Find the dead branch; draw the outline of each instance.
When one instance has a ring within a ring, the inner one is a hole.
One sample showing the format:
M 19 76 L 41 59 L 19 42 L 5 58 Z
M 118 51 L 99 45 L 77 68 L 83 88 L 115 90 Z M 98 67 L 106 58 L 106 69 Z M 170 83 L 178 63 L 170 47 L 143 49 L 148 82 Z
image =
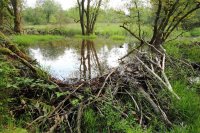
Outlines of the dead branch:
M 77 116 L 77 133 L 81 133 L 81 121 L 83 110 L 83 106 L 82 102 L 79 106 Z
M 152 106 L 154 110 L 157 114 L 161 114 L 161 115 L 163 119 L 167 124 L 172 125 L 172 123 L 168 120 L 167 116 L 162 109 L 158 106 L 156 104 L 151 98 L 149 94 L 145 92 L 143 88 L 139 86 L 138 88 L 141 93 L 142 93 L 144 97 Z
M 136 58 L 142 65 L 147 71 L 147 72 L 153 76 L 155 77 L 153 78 L 155 78 L 167 88 L 177 99 L 180 99 L 178 95 L 173 91 L 173 89 L 170 84 L 168 80 L 167 76 L 166 76 L 164 71 L 162 71 L 162 75 L 167 83 L 166 83 L 162 80 L 160 76 L 159 76 L 153 71 L 141 60 L 136 56 Z

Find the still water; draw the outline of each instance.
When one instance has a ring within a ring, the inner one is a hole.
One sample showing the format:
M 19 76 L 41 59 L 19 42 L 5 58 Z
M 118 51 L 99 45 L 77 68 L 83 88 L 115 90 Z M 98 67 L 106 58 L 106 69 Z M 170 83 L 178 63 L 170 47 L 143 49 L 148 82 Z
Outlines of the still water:
M 36 44 L 33 46 L 29 47 L 29 53 L 33 58 L 37 60 L 42 67 L 50 72 L 53 76 L 62 80 L 77 79 L 89 79 L 103 74 L 109 69 L 117 67 L 119 64 L 118 59 L 122 57 L 127 54 L 129 46 L 128 43 L 117 42 L 113 42 L 112 40 L 101 39 L 93 40 L 93 41 L 77 39 L 68 39 L 70 38 L 62 40 L 45 43 Z

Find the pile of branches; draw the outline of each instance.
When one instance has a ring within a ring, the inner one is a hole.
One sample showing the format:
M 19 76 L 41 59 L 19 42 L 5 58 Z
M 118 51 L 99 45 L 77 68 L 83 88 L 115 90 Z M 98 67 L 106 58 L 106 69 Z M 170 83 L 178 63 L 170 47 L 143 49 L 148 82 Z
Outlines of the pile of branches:
M 134 109 L 118 110 L 123 117 L 128 117 L 127 111 L 135 112 L 135 117 L 142 126 L 146 126 L 147 123 L 155 116 L 162 119 L 166 124 L 166 125 L 171 126 L 172 124 L 168 118 L 165 111 L 169 110 L 170 98 L 171 98 L 170 93 L 164 97 L 159 97 L 160 92 L 165 91 L 166 85 L 160 83 L 164 81 L 162 80 L 158 81 L 157 77 L 149 72 L 145 67 L 141 60 L 145 60 L 147 64 L 148 62 L 144 56 L 136 57 L 134 61 L 139 60 L 142 62 L 137 61 L 137 63 L 129 63 L 111 71 L 111 72 L 101 77 L 96 78 L 89 81 L 79 82 L 73 84 L 69 84 L 57 83 L 59 87 L 53 90 L 48 92 L 52 96 L 48 97 L 44 92 L 34 92 L 34 88 L 30 88 L 21 90 L 20 94 L 18 91 L 18 96 L 23 96 L 23 100 L 18 101 L 18 105 L 14 107 L 12 113 L 16 115 L 21 115 L 18 113 L 26 113 L 31 112 L 31 116 L 35 119 L 30 123 L 28 123 L 28 127 L 39 126 L 41 130 L 48 132 L 60 131 L 63 127 L 70 132 L 76 131 L 81 133 L 81 121 L 83 112 L 85 108 L 90 107 L 94 108 L 100 113 L 102 103 L 108 103 L 111 98 L 112 100 L 111 106 L 117 109 L 116 105 L 120 104 L 121 106 L 125 105 L 128 98 L 132 102 Z M 49 111 L 44 111 L 44 104 L 49 107 Z M 74 99 L 78 99 L 78 103 L 74 105 L 72 101 Z M 59 98 L 56 94 L 59 92 L 61 95 Z M 29 93 L 35 94 L 31 96 L 26 94 L 31 94 Z M 148 112 L 150 108 L 151 112 Z
M 23 86 L 15 92 L 13 96 L 16 100 L 11 103 L 11 110 L 12 114 L 15 118 L 27 114 L 31 118 L 31 122 L 26 123 L 26 128 L 37 127 L 42 131 L 49 132 L 57 132 L 62 131 L 63 127 L 68 132 L 76 132 L 80 133 L 82 130 L 82 120 L 84 109 L 91 107 L 98 113 L 102 113 L 101 108 L 103 104 L 108 104 L 117 110 L 125 118 L 129 117 L 128 112 L 134 112 L 133 114 L 138 123 L 145 127 L 147 126 L 150 121 L 156 117 L 161 119 L 167 126 L 171 126 L 172 123 L 168 117 L 168 112 L 170 108 L 170 100 L 173 96 L 179 99 L 179 98 L 173 90 L 165 73 L 165 55 L 162 56 L 162 61 L 150 59 L 147 53 L 137 51 L 131 62 L 124 62 L 117 68 L 102 76 L 86 81 L 81 81 L 71 84 L 66 84 L 50 77 L 43 77 L 40 72 L 38 67 L 30 63 L 30 59 L 18 49 L 7 39 L 3 41 L 1 41 L 0 53 L 15 60 L 16 60 L 27 68 L 26 71 L 30 71 L 31 75 L 35 73 L 33 82 L 38 82 L 39 78 L 43 84 L 48 84 L 49 86 L 41 88 L 36 85 L 31 85 Z M 131 101 L 133 108 L 129 108 L 123 107 L 128 101 Z M 118 105 L 122 106 L 119 110 Z M 55 86 L 49 89 L 51 85 Z M 28 76 L 23 74 L 20 76 Z

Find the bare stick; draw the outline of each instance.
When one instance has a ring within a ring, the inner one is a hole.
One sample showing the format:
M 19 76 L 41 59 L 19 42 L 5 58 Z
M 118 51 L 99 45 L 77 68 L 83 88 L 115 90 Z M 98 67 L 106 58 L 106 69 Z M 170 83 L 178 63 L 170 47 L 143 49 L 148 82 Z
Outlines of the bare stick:
M 134 103 L 139 113 L 140 110 L 138 105 L 136 101 L 132 95 L 126 90 L 125 90 L 129 96 L 130 96 Z
M 82 102 L 79 106 L 77 116 L 77 133 L 81 133 L 81 119 L 83 111 L 83 106 Z
M 164 85 L 177 99 L 180 99 L 178 95 L 173 91 L 173 89 L 170 84 L 168 79 L 167 78 L 167 77 L 163 71 L 162 70 L 162 75 L 164 78 L 166 82 L 167 80 L 167 83 L 164 82 L 161 78 L 162 77 L 160 77 L 154 72 L 141 60 L 136 56 L 136 58 L 144 67 L 145 69 L 146 67 L 147 72 L 151 74 L 152 75 Z
M 139 90 L 143 95 L 146 100 L 150 103 L 154 110 L 157 114 L 161 114 L 161 115 L 163 119 L 167 124 L 172 125 L 172 123 L 168 120 L 167 116 L 163 110 L 159 107 L 158 108 L 158 104 L 157 106 L 156 104 L 151 98 L 149 94 L 145 92 L 143 88 L 140 86 L 138 88 Z
M 105 86 L 108 79 L 116 70 L 117 69 L 113 70 L 113 71 L 109 73 L 104 82 L 101 88 L 96 97 L 98 98 L 100 95 L 102 91 Z

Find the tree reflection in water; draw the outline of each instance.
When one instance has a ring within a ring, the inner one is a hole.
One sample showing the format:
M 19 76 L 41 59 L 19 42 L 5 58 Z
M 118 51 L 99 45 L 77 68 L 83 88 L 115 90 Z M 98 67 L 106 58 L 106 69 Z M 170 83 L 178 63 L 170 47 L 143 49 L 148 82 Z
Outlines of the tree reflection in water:
M 87 79 L 91 79 L 92 71 L 91 72 L 91 67 L 94 67 L 98 69 L 98 75 L 101 75 L 102 74 L 101 67 L 98 56 L 96 50 L 94 46 L 94 42 L 91 40 L 82 40 L 81 52 L 81 56 L 80 71 L 80 79 L 87 80 Z
M 118 43 L 114 42 L 111 40 L 95 40 L 93 41 L 89 40 L 71 39 L 66 40 L 54 42 L 50 42 L 45 44 L 36 44 L 33 46 L 29 48 L 30 54 L 33 58 L 37 60 L 42 67 L 47 68 L 48 68 L 48 70 L 53 76 L 62 80 L 66 80 L 73 79 L 75 78 L 84 80 L 93 78 L 97 76 L 101 75 L 108 71 L 109 68 L 117 67 L 119 65 L 118 60 L 120 58 L 124 56 L 127 52 L 129 47 L 127 43 Z

